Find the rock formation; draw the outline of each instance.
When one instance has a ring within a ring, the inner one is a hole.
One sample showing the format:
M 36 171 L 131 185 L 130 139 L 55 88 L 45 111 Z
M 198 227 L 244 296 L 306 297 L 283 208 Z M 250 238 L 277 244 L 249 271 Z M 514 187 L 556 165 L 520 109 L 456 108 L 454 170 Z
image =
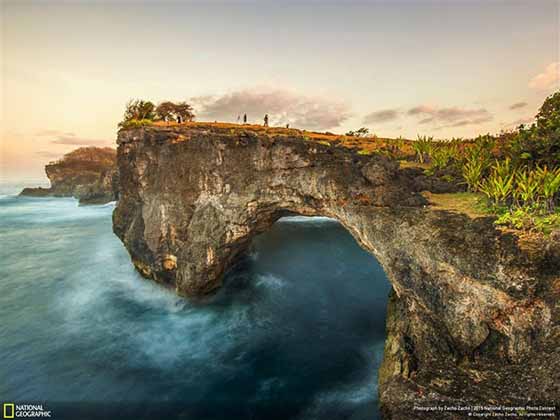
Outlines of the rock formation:
M 557 242 L 530 252 L 520 246 L 515 236 L 496 230 L 490 218 L 471 218 L 464 214 L 434 209 L 419 192 L 418 182 L 395 162 L 380 156 L 363 156 L 300 131 L 207 124 L 191 124 L 174 127 L 147 127 L 119 131 L 117 163 L 120 175 L 120 198 L 113 216 L 114 232 L 121 238 L 140 274 L 173 288 L 182 296 L 200 296 L 220 287 L 224 273 L 249 246 L 253 237 L 269 228 L 278 218 L 291 214 L 333 217 L 345 226 L 362 247 L 378 258 L 394 288 L 389 306 L 385 358 L 380 373 L 380 398 L 385 419 L 426 418 L 426 413 L 413 408 L 441 401 L 449 403 L 520 404 L 529 401 L 560 401 L 559 346 L 560 259 Z M 449 418 L 450 414 L 432 413 L 430 418 Z
M 117 196 L 117 190 L 118 184 L 116 166 L 116 152 L 113 148 L 83 147 L 66 154 L 60 161 L 50 163 L 44 168 L 51 184 L 51 188 L 26 188 L 19 194 L 26 196 L 41 196 L 74 197 L 79 199 L 80 204 L 100 204 L 115 200 Z

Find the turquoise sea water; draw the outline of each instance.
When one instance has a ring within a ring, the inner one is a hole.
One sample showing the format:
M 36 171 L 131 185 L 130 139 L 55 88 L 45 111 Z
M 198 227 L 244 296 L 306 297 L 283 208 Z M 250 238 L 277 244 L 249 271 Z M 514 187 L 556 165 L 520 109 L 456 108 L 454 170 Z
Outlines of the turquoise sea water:
M 20 187 L 4 185 L 0 202 L 0 398 L 5 401 L 42 403 L 56 418 L 79 419 L 95 418 L 268 419 L 377 419 L 377 370 L 383 355 L 386 304 L 389 284 L 375 259 L 361 249 L 343 227 L 328 218 L 296 218 L 283 219 L 255 240 L 251 253 L 228 277 L 225 287 L 203 304 L 187 301 L 136 274 L 125 249 L 111 231 L 111 216 L 115 204 L 80 207 L 74 199 L 16 197 L 11 194 Z

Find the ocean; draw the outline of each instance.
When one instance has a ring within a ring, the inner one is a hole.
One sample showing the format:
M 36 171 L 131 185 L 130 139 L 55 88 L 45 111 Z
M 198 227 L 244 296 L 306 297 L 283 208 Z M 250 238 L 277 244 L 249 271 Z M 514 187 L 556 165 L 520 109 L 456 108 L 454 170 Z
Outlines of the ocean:
M 115 203 L 82 207 L 72 198 L 25 198 L 14 195 L 22 186 L 3 184 L 0 195 L 0 397 L 5 403 L 40 404 L 56 419 L 114 418 L 119 419 L 378 419 L 377 372 L 383 356 L 386 308 L 390 284 L 375 258 L 360 248 L 350 234 L 333 219 L 297 217 L 280 219 L 268 232 L 256 237 L 249 253 L 227 277 L 223 288 L 202 302 L 185 300 L 137 274 L 121 241 L 112 233 L 111 216 Z

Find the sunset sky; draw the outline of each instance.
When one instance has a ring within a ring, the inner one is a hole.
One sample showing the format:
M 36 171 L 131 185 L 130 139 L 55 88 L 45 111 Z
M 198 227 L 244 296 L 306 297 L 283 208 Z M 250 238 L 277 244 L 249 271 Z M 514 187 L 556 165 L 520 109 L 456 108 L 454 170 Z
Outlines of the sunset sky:
M 271 115 L 271 123 L 322 131 L 343 132 L 365 126 L 380 136 L 416 138 L 417 133 L 438 137 L 468 137 L 487 132 L 493 133 L 530 121 L 547 95 L 559 88 L 559 0 L 491 1 L 452 0 L 364 1 L 196 1 L 173 2 L 151 1 L 1 1 L 1 151 L 0 176 L 4 179 L 44 177 L 44 164 L 81 145 L 114 146 L 117 126 L 128 99 L 187 100 L 194 104 L 198 120 L 236 121 L 237 115 L 246 112 L 250 121 L 260 123 L 265 112 Z

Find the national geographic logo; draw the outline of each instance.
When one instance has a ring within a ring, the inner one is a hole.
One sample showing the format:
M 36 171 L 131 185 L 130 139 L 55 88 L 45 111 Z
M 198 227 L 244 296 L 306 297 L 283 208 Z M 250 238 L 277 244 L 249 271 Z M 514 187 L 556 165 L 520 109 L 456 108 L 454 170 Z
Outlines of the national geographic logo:
M 15 408 L 13 403 L 4 403 L 3 406 L 3 418 L 6 419 L 12 419 L 14 418 L 14 414 Z
M 26 404 L 4 403 L 3 406 L 3 419 L 26 418 L 51 418 L 51 411 L 44 408 L 42 404 Z

